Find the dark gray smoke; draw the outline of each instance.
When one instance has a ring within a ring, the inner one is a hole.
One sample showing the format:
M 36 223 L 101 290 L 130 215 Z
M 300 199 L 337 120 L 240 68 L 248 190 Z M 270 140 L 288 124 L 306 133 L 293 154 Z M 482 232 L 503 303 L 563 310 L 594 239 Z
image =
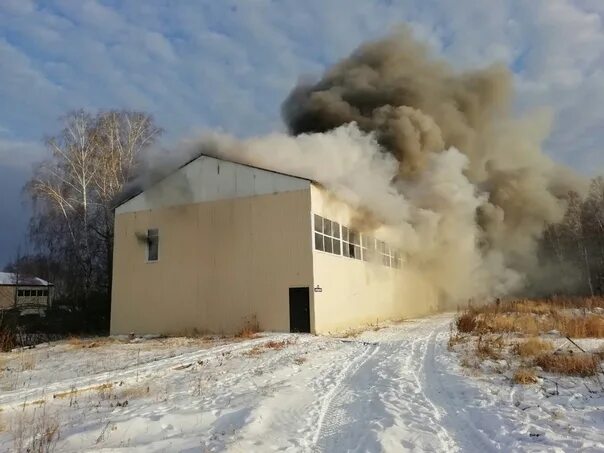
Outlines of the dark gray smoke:
M 294 88 L 283 104 L 283 116 L 291 134 L 323 133 L 348 123 L 356 123 L 362 131 L 375 134 L 380 145 L 398 160 L 398 182 L 404 187 L 424 173 L 429 157 L 454 147 L 469 159 L 464 174 L 477 190 L 487 195 L 476 211 L 476 220 L 480 228 L 480 245 L 483 255 L 495 250 L 502 254 L 505 265 L 528 277 L 537 270 L 536 244 L 546 224 L 560 221 L 565 210 L 565 198 L 570 190 L 581 191 L 584 184 L 568 170 L 555 164 L 541 150 L 542 141 L 548 134 L 549 118 L 544 111 L 527 118 L 515 119 L 509 110 L 513 94 L 511 73 L 501 65 L 458 74 L 445 62 L 432 56 L 426 48 L 414 40 L 408 31 L 401 31 L 381 40 L 364 44 L 329 70 L 315 83 L 302 83 Z

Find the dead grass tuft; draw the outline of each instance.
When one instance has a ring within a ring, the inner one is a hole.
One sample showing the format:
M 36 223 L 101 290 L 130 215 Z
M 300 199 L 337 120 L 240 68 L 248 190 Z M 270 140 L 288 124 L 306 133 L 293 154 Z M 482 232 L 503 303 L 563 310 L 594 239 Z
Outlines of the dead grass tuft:
M 247 320 L 242 328 L 235 336 L 236 338 L 247 339 L 256 338 L 259 331 L 260 331 L 259 324 L 257 320 L 255 315 L 248 320 Z
M 35 409 L 32 411 L 25 410 L 19 413 L 14 425 L 10 428 L 13 435 L 13 450 L 18 452 L 47 453 L 55 451 L 57 443 L 59 439 L 59 429 L 60 425 L 57 419 L 50 415 L 44 408 L 41 410 Z
M 538 382 L 538 377 L 536 373 L 533 369 L 523 368 L 518 368 L 514 373 L 512 379 L 513 383 L 525 385 L 534 384 Z
M 559 330 L 565 335 L 572 338 L 604 338 L 604 316 L 598 315 L 588 315 L 584 316 L 580 315 L 575 317 L 563 316 L 559 321 Z
M 75 349 L 76 348 L 94 348 L 114 343 L 123 342 L 117 338 L 111 337 L 82 338 L 82 337 L 73 336 L 67 339 L 68 345 Z
M 123 400 L 127 399 L 131 400 L 134 399 L 143 398 L 150 394 L 150 387 L 147 385 L 136 385 L 132 386 L 128 386 L 120 387 L 116 392 L 116 396 L 118 400 Z
M 478 325 L 476 317 L 476 313 L 474 313 L 472 309 L 461 314 L 456 318 L 455 323 L 457 330 L 462 333 L 469 333 L 474 332 Z
M 307 361 L 307 358 L 302 356 L 295 358 L 294 361 L 297 365 L 301 365 Z
M 463 335 L 457 332 L 451 332 L 447 345 L 449 351 L 453 350 L 456 345 L 464 343 L 468 340 L 468 336 Z
M 471 333 L 477 335 L 489 333 L 519 333 L 534 336 L 553 330 L 559 331 L 565 336 L 576 338 L 604 338 L 604 315 L 587 312 L 589 306 L 593 305 L 593 301 L 583 303 L 585 310 L 575 310 L 575 314 L 564 309 L 569 308 L 575 308 L 559 302 L 551 302 L 524 300 L 518 300 L 485 305 L 479 307 L 469 306 L 455 319 L 455 326 L 460 333 Z M 573 299 L 572 303 L 579 305 L 578 301 Z
M 597 356 L 590 354 L 583 353 L 579 354 L 563 353 L 565 354 L 547 353 L 538 356 L 535 360 L 535 364 L 539 366 L 545 371 L 566 375 L 580 376 L 583 377 L 592 376 L 599 372 L 599 360 Z
M 537 337 L 532 337 L 527 340 L 523 342 L 516 344 L 514 348 L 514 352 L 521 357 L 525 358 L 528 357 L 532 357 L 552 351 L 554 347 L 552 343 L 547 340 L 543 340 Z
M 284 340 L 282 341 L 277 341 L 271 340 L 264 344 L 265 348 L 271 349 L 280 350 L 289 345 L 289 342 Z
M 21 371 L 33 370 L 35 368 L 36 364 L 36 357 L 31 353 L 22 353 L 19 358 L 19 367 Z
M 261 346 L 256 346 L 249 350 L 250 351 L 245 352 L 245 355 L 250 356 L 258 356 L 262 354 L 267 350 Z
M 504 348 L 505 344 L 502 336 L 494 337 L 486 337 L 480 336 L 477 341 L 475 353 L 478 358 L 482 359 L 486 359 L 499 360 L 501 357 L 502 349 Z
M 8 352 L 17 346 L 17 338 L 15 333 L 13 330 L 0 326 L 0 352 Z

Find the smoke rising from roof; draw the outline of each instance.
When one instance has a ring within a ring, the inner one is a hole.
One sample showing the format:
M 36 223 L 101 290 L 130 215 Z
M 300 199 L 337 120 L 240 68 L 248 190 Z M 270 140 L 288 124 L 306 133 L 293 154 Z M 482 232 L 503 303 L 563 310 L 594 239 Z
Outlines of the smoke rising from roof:
M 498 255 L 498 260 L 508 269 L 526 277 L 536 270 L 536 243 L 546 224 L 557 222 L 562 218 L 566 207 L 565 198 L 569 190 L 582 191 L 585 183 L 568 170 L 557 165 L 542 152 L 542 144 L 549 132 L 550 120 L 548 112 L 538 112 L 529 117 L 513 118 L 510 111 L 512 96 L 512 76 L 505 67 L 498 65 L 459 74 L 443 61 L 433 57 L 425 47 L 415 41 L 407 30 L 402 30 L 381 40 L 365 44 L 325 73 L 317 83 L 297 85 L 283 104 L 283 116 L 292 134 L 320 133 L 354 121 L 362 131 L 374 134 L 381 147 L 397 159 L 399 172 L 393 182 L 403 196 L 408 197 L 425 178 L 438 155 L 451 148 L 459 150 L 468 159 L 462 172 L 482 200 L 476 208 L 477 246 L 484 257 Z M 444 205 L 434 211 L 444 219 L 458 215 L 453 212 L 443 216 Z M 460 261 L 449 265 L 460 266 Z M 450 172 L 459 170 L 451 166 Z
M 301 83 L 292 90 L 282 106 L 283 116 L 291 135 L 276 134 L 240 141 L 224 135 L 214 134 L 188 143 L 189 149 L 306 177 L 319 182 L 347 203 L 370 216 L 396 233 L 395 243 L 403 252 L 407 264 L 431 281 L 444 301 L 459 303 L 471 298 L 503 295 L 522 289 L 539 270 L 536 247 L 545 225 L 562 220 L 566 207 L 565 197 L 570 190 L 581 191 L 584 183 L 570 171 L 554 163 L 542 150 L 542 143 L 548 134 L 551 120 L 546 110 L 518 119 L 511 114 L 512 76 L 506 68 L 498 65 L 463 73 L 456 72 L 445 62 L 435 57 L 405 29 L 383 39 L 365 44 L 331 68 L 315 83 Z

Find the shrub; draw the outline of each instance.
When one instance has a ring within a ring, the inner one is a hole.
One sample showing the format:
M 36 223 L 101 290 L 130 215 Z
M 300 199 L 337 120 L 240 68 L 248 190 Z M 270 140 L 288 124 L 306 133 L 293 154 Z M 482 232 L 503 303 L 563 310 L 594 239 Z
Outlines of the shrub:
M 567 353 L 563 354 L 547 353 L 538 356 L 535 360 L 535 364 L 543 368 L 543 370 L 560 374 L 585 377 L 595 375 L 599 370 L 599 358 L 595 355 L 583 353 L 577 354 Z
M 501 358 L 501 350 L 504 346 L 504 342 L 502 337 L 500 336 L 496 338 L 491 338 L 480 336 L 477 343 L 476 348 L 476 355 L 481 359 L 487 358 L 497 360 Z
M 551 351 L 553 349 L 553 345 L 550 341 L 542 340 L 537 337 L 533 337 L 521 343 L 518 343 L 514 349 L 517 355 L 524 357 L 531 357 Z
M 567 336 L 575 338 L 600 338 L 604 337 L 604 317 L 599 315 L 588 315 L 586 316 L 580 316 L 572 317 L 566 316 L 560 321 L 561 325 L 560 330 Z
M 538 378 L 534 370 L 525 368 L 518 368 L 514 373 L 512 379 L 513 383 L 518 384 L 526 385 L 530 384 L 534 384 L 538 382 Z
M 455 321 L 455 324 L 458 331 L 464 333 L 470 333 L 474 331 L 477 327 L 477 323 L 476 314 L 472 312 L 468 311 L 458 316 Z

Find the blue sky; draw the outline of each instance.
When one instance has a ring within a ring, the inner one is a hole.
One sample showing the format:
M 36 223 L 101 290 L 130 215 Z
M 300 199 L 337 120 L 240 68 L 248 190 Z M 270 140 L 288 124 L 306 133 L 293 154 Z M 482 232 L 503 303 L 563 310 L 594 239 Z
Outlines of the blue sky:
M 553 110 L 555 122 L 546 150 L 556 159 L 590 175 L 604 170 L 604 2 L 600 0 L 232 0 L 55 0 L 51 1 L 1 0 L 0 5 L 0 211 L 0 266 L 14 256 L 17 244 L 26 242 L 27 209 L 22 205 L 20 190 L 35 162 L 46 157 L 41 139 L 59 130 L 58 117 L 72 109 L 127 108 L 148 111 L 166 131 L 163 141 L 165 145 L 207 129 L 217 129 L 243 137 L 283 129 L 279 112 L 281 101 L 299 77 L 314 77 L 365 40 L 382 36 L 401 23 L 410 24 L 416 35 L 459 69 L 472 68 L 500 60 L 514 70 L 517 93 L 515 105 L 519 112 L 545 107 Z

